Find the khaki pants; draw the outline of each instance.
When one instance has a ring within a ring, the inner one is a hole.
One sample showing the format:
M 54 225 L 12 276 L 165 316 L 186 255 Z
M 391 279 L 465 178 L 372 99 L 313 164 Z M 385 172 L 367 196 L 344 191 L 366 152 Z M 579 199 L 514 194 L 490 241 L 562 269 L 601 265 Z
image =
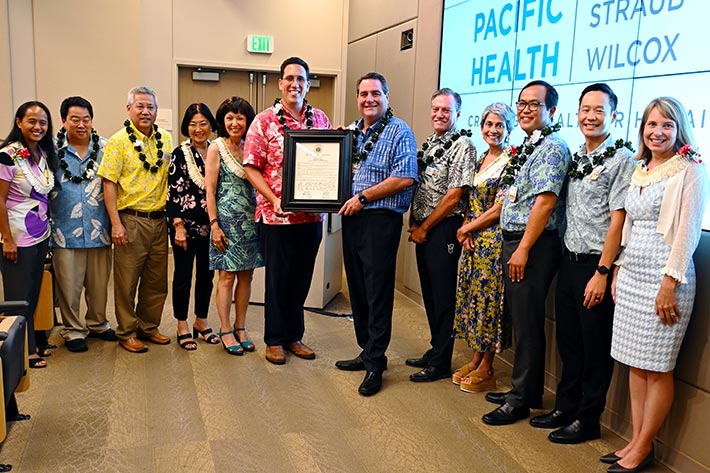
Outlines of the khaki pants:
M 73 339 L 84 338 L 88 335 L 89 331 L 98 333 L 103 332 L 110 328 L 106 315 L 108 284 L 111 268 L 111 247 L 106 247 L 81 249 L 53 249 L 53 262 L 59 307 L 64 326 L 61 332 L 64 339 L 68 341 Z M 85 323 L 80 320 L 80 302 L 82 289 L 87 308 L 85 316 Z
M 120 214 L 120 219 L 127 232 L 128 243 L 126 247 L 114 246 L 114 287 L 117 324 L 117 336 L 121 339 L 143 335 L 150 336 L 156 333 L 161 320 L 164 303 L 168 292 L 167 276 L 168 256 L 168 239 L 166 218 L 154 219 L 124 214 Z

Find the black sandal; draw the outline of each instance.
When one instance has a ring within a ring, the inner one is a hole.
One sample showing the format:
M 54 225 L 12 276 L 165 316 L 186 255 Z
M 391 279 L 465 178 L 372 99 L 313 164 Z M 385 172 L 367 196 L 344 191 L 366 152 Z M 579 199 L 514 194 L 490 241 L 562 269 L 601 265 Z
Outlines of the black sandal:
M 221 339 L 214 334 L 212 329 L 210 328 L 201 331 L 193 326 L 193 338 L 198 339 L 200 334 L 207 344 L 219 344 Z
M 30 368 L 39 369 L 46 368 L 47 364 L 45 360 L 41 358 L 29 358 L 29 366 Z
M 53 348 L 56 348 L 56 346 L 47 345 L 45 346 L 39 346 L 38 349 L 38 355 L 43 358 L 48 357 L 49 357 L 53 354 L 50 350 Z
M 197 343 L 193 338 L 190 333 L 182 334 L 181 336 L 178 332 L 177 337 L 177 341 L 180 347 L 188 351 L 193 351 L 197 349 Z

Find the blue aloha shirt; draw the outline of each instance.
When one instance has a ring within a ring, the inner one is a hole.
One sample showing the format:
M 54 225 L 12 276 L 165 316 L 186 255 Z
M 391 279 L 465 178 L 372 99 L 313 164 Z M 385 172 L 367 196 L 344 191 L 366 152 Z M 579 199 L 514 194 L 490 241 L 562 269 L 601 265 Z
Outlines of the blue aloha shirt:
M 390 177 L 418 179 L 416 140 L 409 126 L 401 119 L 392 117 L 364 161 L 361 161 L 354 171 L 352 190 L 353 196 L 364 190 L 377 184 Z M 410 186 L 400 191 L 378 200 L 366 204 L 364 209 L 388 209 L 403 214 L 408 210 L 415 186 Z M 351 130 L 356 128 L 360 131 L 356 137 L 354 147 L 356 152 L 362 151 L 365 145 L 379 121 L 371 126 L 363 133 L 363 120 L 359 119 L 350 126 Z
M 516 177 L 515 183 L 509 187 L 504 199 L 500 221 L 502 230 L 512 232 L 525 232 L 532 208 L 538 195 L 547 192 L 551 192 L 558 196 L 555 206 L 545 226 L 545 230 L 552 230 L 559 229 L 564 221 L 565 201 L 562 193 L 567 172 L 571 158 L 571 154 L 567 145 L 556 132 L 544 137 L 520 169 Z M 511 202 L 510 195 L 514 187 L 516 191 L 515 199 Z
M 615 155 L 605 158 L 602 162 L 603 170 L 594 178 L 594 172 L 580 179 L 570 179 L 566 191 L 567 202 L 566 213 L 567 223 L 564 239 L 565 245 L 570 252 L 588 254 L 601 254 L 611 220 L 611 211 L 623 209 L 631 178 L 637 162 L 633 160 L 633 154 L 629 149 L 622 147 L 615 151 Z M 587 164 L 592 164 L 594 157 L 605 152 L 608 147 L 613 146 L 615 142 L 610 135 L 601 145 L 587 155 L 586 145 L 582 145 L 574 158 L 579 164 L 578 169 L 582 169 Z
M 110 222 L 104 202 L 102 179 L 97 172 L 104 154 L 106 139 L 100 138 L 100 149 L 97 154 L 93 178 L 77 183 L 68 180 L 64 175 L 64 170 L 60 167 L 55 173 L 55 187 L 49 194 L 49 207 L 51 223 L 51 234 L 50 245 L 54 248 L 78 249 L 83 248 L 97 248 L 111 245 Z M 66 143 L 64 158 L 68 166 L 68 171 L 73 175 L 81 175 L 86 168 L 91 151 L 91 144 L 84 158 L 79 157 L 75 149 Z

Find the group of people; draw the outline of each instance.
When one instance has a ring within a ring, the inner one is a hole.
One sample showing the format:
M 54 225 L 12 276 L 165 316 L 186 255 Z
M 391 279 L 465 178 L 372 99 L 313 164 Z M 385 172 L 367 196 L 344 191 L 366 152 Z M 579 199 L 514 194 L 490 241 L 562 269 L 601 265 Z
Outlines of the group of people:
M 470 140 L 471 132 L 456 127 L 462 99 L 450 89 L 441 89 L 432 96 L 431 121 L 434 133 L 427 138 L 418 154 L 419 173 L 411 208 L 408 240 L 415 243 L 422 294 L 431 333 L 431 348 L 420 357 L 407 359 L 406 364 L 423 369 L 409 377 L 414 382 L 433 381 L 451 376 L 452 335 L 464 339 L 474 352 L 471 361 L 453 372 L 452 381 L 466 392 L 492 391 L 497 386 L 492 362 L 495 354 L 512 345 L 515 350 L 511 390 L 486 393 L 487 401 L 501 405 L 481 418 L 488 425 L 507 425 L 530 416 L 530 409 L 541 408 L 544 385 L 546 297 L 554 276 L 558 274 L 555 296 L 556 337 L 562 368 L 553 410 L 529 419 L 533 428 L 554 429 L 547 438 L 554 443 L 575 444 L 600 437 L 600 424 L 615 360 L 628 366 L 634 436 L 626 447 L 602 457 L 610 472 L 640 471 L 654 461 L 653 440 L 669 411 L 673 400 L 673 370 L 692 311 L 695 292 L 695 273 L 692 257 L 700 239 L 702 218 L 708 196 L 708 178 L 695 149 L 686 109 L 672 97 L 655 98 L 644 110 L 636 153 L 631 143 L 611 136 L 619 99 L 607 84 L 597 83 L 584 88 L 579 99 L 578 124 L 585 142 L 572 155 L 554 119 L 558 98 L 556 89 L 544 81 L 531 81 L 520 91 L 515 112 L 505 103 L 490 104 L 481 113 L 481 134 L 489 149 L 479 156 Z M 515 118 L 526 136 L 521 146 L 508 145 Z
M 494 355 L 513 345 L 515 350 L 511 391 L 486 393 L 486 399 L 501 406 L 482 417 L 488 425 L 507 425 L 529 416 L 531 408 L 542 408 L 545 355 L 545 300 L 554 275 L 559 273 L 555 296 L 557 343 L 563 367 L 554 410 L 529 420 L 534 427 L 555 429 L 548 438 L 555 443 L 577 443 L 596 438 L 615 359 L 630 366 L 633 436 L 627 447 L 603 457 L 611 472 L 637 471 L 653 461 L 652 441 L 669 411 L 673 396 L 672 372 L 692 310 L 696 283 L 692 255 L 698 243 L 708 189 L 707 177 L 697 158 L 685 109 L 671 97 L 657 98 L 646 107 L 639 133 L 638 150 L 611 135 L 618 99 L 607 84 L 593 84 L 581 91 L 577 120 L 585 142 L 572 154 L 554 122 L 558 92 L 545 81 L 532 81 L 523 88 L 513 109 L 505 103 L 492 103 L 481 114 L 481 135 L 489 149 L 478 154 L 469 131 L 458 127 L 462 97 L 446 87 L 431 96 L 431 133 L 418 150 L 412 129 L 389 108 L 389 86 L 382 75 L 372 71 L 357 81 L 357 102 L 361 117 L 348 127 L 354 133 L 352 197 L 341 206 L 343 254 L 359 354 L 336 363 L 337 369 L 366 372 L 358 392 L 367 397 L 381 390 L 392 329 L 396 260 L 405 215 L 409 210 L 408 239 L 416 245 L 416 260 L 431 337 L 431 349 L 405 364 L 421 369 L 409 377 L 415 383 L 450 378 L 466 393 L 495 390 Z M 0 262 L 6 299 L 27 299 L 28 343 L 31 367 L 44 367 L 31 324 L 47 252 L 51 250 L 66 347 L 75 352 L 87 350 L 86 336 L 117 342 L 130 353 L 146 352 L 145 341 L 167 345 L 171 339 L 158 331 L 167 292 L 168 238 L 174 251 L 172 302 L 179 347 L 196 351 L 198 336 L 235 356 L 256 350 L 244 327 L 254 268 L 265 266 L 264 342 L 266 360 L 281 366 L 289 353 L 306 360 L 317 354 L 304 343 L 304 307 L 322 234 L 322 214 L 284 211 L 281 204 L 285 130 L 332 128 L 327 115 L 307 102 L 310 74 L 308 63 L 294 56 L 281 63 L 279 85 L 281 97 L 259 115 L 242 97 L 227 98 L 214 115 L 204 103 L 192 103 L 185 112 L 180 131 L 189 138 L 173 149 L 171 134 L 156 125 L 158 98 L 148 86 L 129 91 L 124 126 L 107 140 L 92 129 L 93 107 L 84 97 L 68 97 L 59 108 L 63 126 L 54 139 L 50 112 L 40 101 L 27 102 L 17 110 L 13 129 L 0 147 L 0 232 L 3 257 Z M 464 338 L 473 351 L 471 362 L 450 373 L 455 337 Z M 114 333 L 106 319 L 107 288 L 112 265 L 112 248 L 117 329 Z M 215 269 L 218 273 L 216 302 L 220 326 L 216 335 L 207 322 Z M 526 138 L 519 147 L 508 144 L 516 119 Z M 188 312 L 194 270 L 194 323 L 190 331 Z M 83 289 L 87 307 L 83 321 L 78 310 Z

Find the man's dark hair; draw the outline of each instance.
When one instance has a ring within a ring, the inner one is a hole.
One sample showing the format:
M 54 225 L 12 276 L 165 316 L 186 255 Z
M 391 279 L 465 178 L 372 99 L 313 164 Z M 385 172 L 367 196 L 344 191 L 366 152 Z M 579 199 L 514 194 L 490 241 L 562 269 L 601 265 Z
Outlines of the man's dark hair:
M 208 121 L 212 131 L 217 131 L 218 127 L 217 123 L 212 113 L 207 105 L 203 103 L 191 103 L 186 110 L 181 125 L 180 131 L 183 136 L 189 137 L 189 123 L 196 114 L 202 114 Z
M 283 61 L 280 67 L 280 78 L 283 79 L 284 75 L 284 71 L 287 66 L 293 64 L 302 66 L 305 70 L 306 74 L 306 80 L 310 80 L 310 70 L 308 64 L 302 59 L 298 57 L 290 57 Z
M 356 89 L 359 93 L 359 86 L 362 81 L 367 80 L 377 80 L 381 82 L 384 94 L 388 94 L 388 90 L 389 91 L 387 82 L 384 76 L 376 72 L 368 72 L 368 73 L 359 78 L 357 82 Z
M 71 107 L 78 107 L 87 109 L 91 118 L 93 119 L 94 115 L 92 106 L 90 102 L 82 97 L 78 96 L 73 96 L 64 99 L 60 106 L 60 115 L 62 120 L 66 120 L 68 112 Z
M 539 80 L 534 80 L 525 85 L 521 91 L 521 92 L 530 87 L 535 86 L 541 86 L 545 87 L 546 91 L 545 98 L 545 104 L 548 109 L 552 108 L 557 106 L 559 97 L 558 93 L 554 87 L 545 81 Z
M 618 103 L 618 99 L 616 95 L 610 87 L 605 83 L 596 83 L 586 87 L 582 92 L 580 96 L 579 101 L 580 105 L 583 98 L 587 93 L 595 91 L 599 91 L 605 93 L 609 98 L 611 108 L 612 112 L 616 110 Z
M 245 136 L 256 114 L 248 101 L 234 95 L 233 97 L 226 99 L 219 107 L 216 114 L 217 128 L 217 136 L 227 138 L 229 134 L 225 126 L 224 122 L 226 115 L 230 112 L 237 114 L 243 114 L 246 118 L 246 123 Z

